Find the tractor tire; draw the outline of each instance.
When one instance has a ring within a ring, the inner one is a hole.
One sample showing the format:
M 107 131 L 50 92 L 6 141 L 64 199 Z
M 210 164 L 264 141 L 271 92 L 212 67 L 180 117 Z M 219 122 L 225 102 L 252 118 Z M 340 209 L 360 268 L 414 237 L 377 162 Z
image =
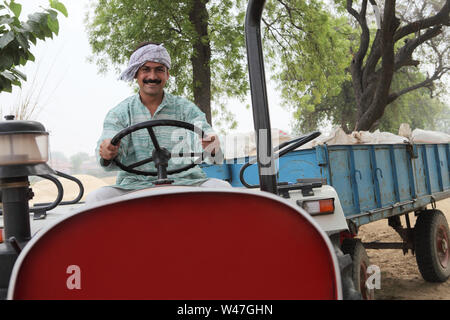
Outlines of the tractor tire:
M 431 282 L 444 282 L 450 277 L 450 241 L 449 243 L 450 236 L 449 227 L 446 219 L 443 213 L 438 210 L 428 210 L 419 214 L 414 229 L 414 239 L 417 265 L 424 280 Z
M 368 288 L 366 283 L 368 278 L 367 268 L 371 265 L 365 249 L 363 245 L 359 239 L 345 239 L 342 244 L 342 250 L 345 254 L 349 254 L 352 259 L 352 278 L 356 291 L 361 294 L 363 300 L 375 300 L 375 292 L 374 288 L 370 289 Z
M 343 300 L 362 300 L 362 296 L 355 288 L 352 277 L 352 257 L 348 254 L 344 254 L 342 250 L 336 244 L 334 247 L 336 256 L 338 260 L 339 268 L 341 279 Z

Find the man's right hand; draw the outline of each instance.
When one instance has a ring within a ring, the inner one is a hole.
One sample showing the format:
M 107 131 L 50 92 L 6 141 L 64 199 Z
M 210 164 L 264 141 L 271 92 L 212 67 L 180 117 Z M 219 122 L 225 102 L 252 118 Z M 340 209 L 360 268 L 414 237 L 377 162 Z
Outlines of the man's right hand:
M 105 139 L 101 144 L 99 150 L 100 157 L 106 160 L 110 160 L 114 159 L 117 155 L 119 150 L 120 143 L 116 146 L 112 145 L 111 143 L 111 139 Z

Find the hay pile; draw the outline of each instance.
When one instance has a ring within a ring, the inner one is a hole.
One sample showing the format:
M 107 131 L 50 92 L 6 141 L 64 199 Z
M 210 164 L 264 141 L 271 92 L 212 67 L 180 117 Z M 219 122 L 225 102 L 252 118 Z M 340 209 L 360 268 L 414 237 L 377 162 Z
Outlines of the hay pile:
M 41 180 L 32 184 L 31 187 L 34 193 L 34 198 L 30 202 L 30 207 L 35 203 L 52 202 L 57 198 L 57 188 L 55 184 L 49 180 Z M 88 193 L 103 186 L 111 185 L 115 183 L 115 177 L 109 177 L 102 179 L 89 175 L 81 174 L 73 176 L 82 182 L 84 189 L 84 194 L 81 201 L 83 201 Z M 59 180 L 63 186 L 64 193 L 63 201 L 70 201 L 76 198 L 79 192 L 79 186 L 74 182 L 64 178 L 59 178 Z

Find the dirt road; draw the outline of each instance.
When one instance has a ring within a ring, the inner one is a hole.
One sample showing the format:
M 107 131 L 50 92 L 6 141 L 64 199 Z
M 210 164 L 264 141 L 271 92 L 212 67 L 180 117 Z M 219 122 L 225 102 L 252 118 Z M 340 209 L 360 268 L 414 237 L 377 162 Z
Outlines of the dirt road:
M 371 264 L 379 266 L 381 273 L 381 288 L 375 292 L 376 299 L 382 299 L 413 300 L 417 299 L 434 300 L 450 300 L 450 278 L 446 283 L 437 284 L 424 281 L 418 269 L 415 257 L 410 254 L 404 255 L 402 250 L 367 250 Z M 363 242 L 368 242 L 377 240 L 390 242 L 397 241 L 401 241 L 400 237 L 392 228 L 388 226 L 387 220 L 382 220 L 361 227 L 359 235 Z M 450 198 L 442 201 L 437 202 L 437 209 L 442 210 L 450 223 Z M 415 225 L 415 218 L 413 214 L 410 214 L 411 224 Z M 403 217 L 402 219 L 403 226 L 405 224 Z

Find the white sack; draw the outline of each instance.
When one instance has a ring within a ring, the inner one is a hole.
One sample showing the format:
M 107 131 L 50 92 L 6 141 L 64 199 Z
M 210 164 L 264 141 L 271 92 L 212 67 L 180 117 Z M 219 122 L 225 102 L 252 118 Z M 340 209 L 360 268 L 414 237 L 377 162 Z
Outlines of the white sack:
M 445 133 L 434 131 L 430 131 L 419 129 L 414 129 L 411 135 L 411 142 L 414 143 L 450 143 L 450 135 L 449 135 Z

